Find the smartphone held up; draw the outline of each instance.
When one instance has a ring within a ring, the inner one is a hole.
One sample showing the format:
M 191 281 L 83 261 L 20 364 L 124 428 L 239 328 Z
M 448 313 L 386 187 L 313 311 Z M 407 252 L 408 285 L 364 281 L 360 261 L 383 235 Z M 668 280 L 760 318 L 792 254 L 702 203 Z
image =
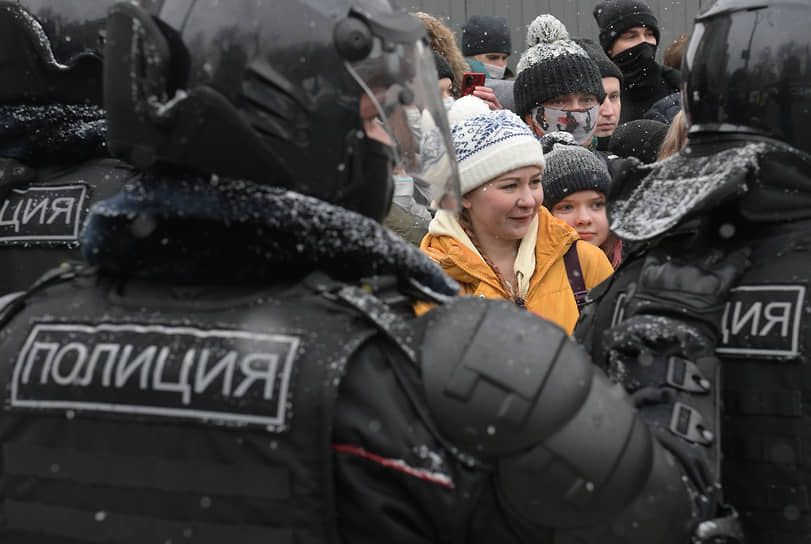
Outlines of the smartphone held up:
M 484 73 L 465 72 L 463 75 L 463 79 L 461 91 L 461 96 L 465 96 L 472 93 L 476 86 L 484 86 L 485 82 L 486 74 Z

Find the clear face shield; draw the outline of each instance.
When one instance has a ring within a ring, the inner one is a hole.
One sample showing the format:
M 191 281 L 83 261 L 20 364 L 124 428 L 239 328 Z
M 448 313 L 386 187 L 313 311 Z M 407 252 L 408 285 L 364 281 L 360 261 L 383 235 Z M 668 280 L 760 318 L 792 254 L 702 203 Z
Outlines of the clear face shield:
M 346 68 L 363 90 L 360 109 L 367 135 L 391 146 L 395 155 L 394 175 L 413 177 L 415 189 L 428 194 L 437 208 L 459 211 L 461 202 L 459 176 L 445 109 L 439 87 L 438 78 L 431 50 L 421 39 L 424 29 L 419 21 L 414 21 L 419 24 L 420 36 L 412 41 L 395 42 L 375 35 L 370 54 L 359 62 L 345 62 Z

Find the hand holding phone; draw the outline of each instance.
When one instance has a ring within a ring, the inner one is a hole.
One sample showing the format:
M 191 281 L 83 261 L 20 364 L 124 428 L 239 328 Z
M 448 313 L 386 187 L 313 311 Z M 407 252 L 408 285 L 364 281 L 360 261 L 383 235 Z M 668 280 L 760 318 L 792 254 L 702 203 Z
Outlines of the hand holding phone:
M 486 73 L 477 73 L 465 72 L 463 75 L 463 81 L 461 91 L 461 96 L 465 96 L 471 94 L 476 86 L 481 86 L 485 85 Z

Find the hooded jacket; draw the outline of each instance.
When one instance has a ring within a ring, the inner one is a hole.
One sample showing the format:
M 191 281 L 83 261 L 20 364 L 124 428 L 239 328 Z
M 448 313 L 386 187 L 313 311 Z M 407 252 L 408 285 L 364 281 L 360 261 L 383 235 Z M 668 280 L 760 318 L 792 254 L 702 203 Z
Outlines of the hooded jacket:
M 577 232 L 564 222 L 553 217 L 545 208 L 541 207 L 527 235 L 522 239 L 516 260 L 515 268 L 519 286 L 519 293 L 526 302 L 527 309 L 557 324 L 571 334 L 579 315 L 573 292 L 569 282 L 563 257 L 570 246 L 578 240 Z M 438 264 L 446 273 L 460 284 L 462 294 L 493 298 L 511 299 L 510 295 L 505 291 L 491 267 L 487 264 L 459 224 L 458 215 L 440 210 L 429 226 L 429 232 L 422 241 L 421 249 Z M 602 249 L 587 243 L 578 243 L 577 250 L 586 288 L 589 289 L 599 284 L 614 272 Z M 415 308 L 418 314 L 428 310 L 429 306 L 422 303 Z

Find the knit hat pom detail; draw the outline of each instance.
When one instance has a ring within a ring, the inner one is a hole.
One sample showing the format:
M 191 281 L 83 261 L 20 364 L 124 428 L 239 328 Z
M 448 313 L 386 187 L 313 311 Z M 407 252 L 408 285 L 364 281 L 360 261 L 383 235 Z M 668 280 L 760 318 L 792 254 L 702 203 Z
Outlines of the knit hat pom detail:
M 556 41 L 570 38 L 569 34 L 564 24 L 558 19 L 550 14 L 541 14 L 534 19 L 529 25 L 527 33 L 527 46 L 528 48 L 540 43 L 544 43 L 548 44 Z
M 571 133 L 563 131 L 555 131 L 548 133 L 541 138 L 541 142 L 544 154 L 551 152 L 555 144 L 573 145 L 577 146 L 578 144 Z
M 569 34 L 562 22 L 550 14 L 541 14 L 535 18 L 529 27 L 527 38 L 532 44 L 521 56 L 517 65 L 517 75 L 513 89 L 516 113 L 523 116 L 533 108 L 541 105 L 551 98 L 577 92 L 593 94 L 601 104 L 605 96 L 600 69 L 582 47 L 569 38 Z
M 456 123 L 472 117 L 479 114 L 490 112 L 489 106 L 481 99 L 472 95 L 467 95 L 455 101 L 453 105 L 447 113 L 449 125 L 452 125 Z

